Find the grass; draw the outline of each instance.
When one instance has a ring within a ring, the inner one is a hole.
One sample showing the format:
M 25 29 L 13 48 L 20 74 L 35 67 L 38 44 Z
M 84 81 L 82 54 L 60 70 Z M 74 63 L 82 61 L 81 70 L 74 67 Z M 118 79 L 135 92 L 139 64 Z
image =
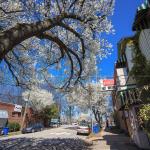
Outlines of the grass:
M 1 137 L 5 137 L 10 136 L 17 135 L 21 134 L 21 131 L 17 131 L 15 132 L 9 132 L 8 135 L 4 135 L 0 136 Z
M 11 136 L 13 135 L 17 135 L 21 134 L 21 131 L 17 131 L 15 132 L 11 132 L 7 135 Z

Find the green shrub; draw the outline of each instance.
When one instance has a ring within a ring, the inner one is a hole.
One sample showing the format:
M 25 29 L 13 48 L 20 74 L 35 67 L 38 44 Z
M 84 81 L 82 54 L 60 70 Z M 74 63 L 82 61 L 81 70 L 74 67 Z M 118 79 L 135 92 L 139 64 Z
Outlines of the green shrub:
M 149 133 L 150 133 L 150 104 L 146 104 L 141 107 L 143 108 L 140 108 L 139 114 L 139 118 L 140 122 L 145 130 Z
M 9 124 L 8 122 L 8 127 L 10 132 L 12 132 L 19 131 L 21 127 L 19 123 L 15 122 L 10 122 Z

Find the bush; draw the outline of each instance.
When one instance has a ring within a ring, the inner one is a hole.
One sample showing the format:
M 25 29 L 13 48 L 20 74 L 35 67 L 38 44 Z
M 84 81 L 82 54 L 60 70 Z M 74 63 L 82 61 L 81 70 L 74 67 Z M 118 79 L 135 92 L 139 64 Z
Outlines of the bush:
M 139 115 L 139 119 L 141 124 L 146 131 L 150 133 L 150 104 L 146 104 L 141 107 L 143 108 L 140 108 Z
M 8 127 L 10 132 L 19 131 L 21 127 L 19 123 L 15 122 L 10 122 L 9 124 L 8 122 Z

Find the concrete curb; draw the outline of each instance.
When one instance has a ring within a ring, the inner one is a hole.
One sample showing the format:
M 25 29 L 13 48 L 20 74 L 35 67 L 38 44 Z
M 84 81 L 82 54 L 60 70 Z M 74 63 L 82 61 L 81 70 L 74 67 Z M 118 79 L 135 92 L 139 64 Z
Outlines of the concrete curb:
M 92 144 L 93 146 L 93 141 L 88 139 L 84 139 L 85 142 L 91 146 Z

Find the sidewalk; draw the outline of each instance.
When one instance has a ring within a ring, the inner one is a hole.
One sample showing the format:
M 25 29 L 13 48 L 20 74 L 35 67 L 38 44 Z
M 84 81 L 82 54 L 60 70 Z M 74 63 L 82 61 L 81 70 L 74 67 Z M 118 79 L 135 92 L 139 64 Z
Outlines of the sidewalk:
M 116 134 L 108 132 L 103 131 L 103 133 L 102 137 L 99 137 L 98 139 L 97 135 L 94 139 L 94 137 L 90 138 L 93 142 L 93 146 L 92 149 L 95 150 L 140 150 L 140 149 L 136 147 L 134 143 L 132 143 L 129 137 L 124 135 L 125 134 Z

